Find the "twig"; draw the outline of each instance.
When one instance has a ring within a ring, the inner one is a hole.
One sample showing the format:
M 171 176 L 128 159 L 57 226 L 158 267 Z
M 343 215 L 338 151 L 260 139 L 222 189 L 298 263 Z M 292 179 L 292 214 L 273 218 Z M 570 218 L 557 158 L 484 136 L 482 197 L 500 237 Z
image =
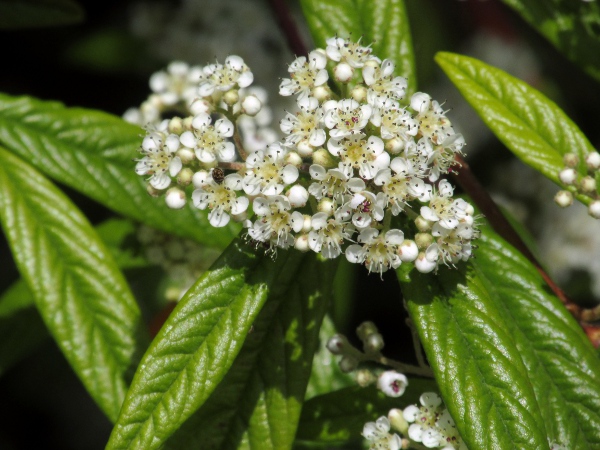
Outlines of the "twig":
M 269 0 L 270 5 L 279 26 L 288 43 L 288 46 L 293 53 L 297 56 L 304 56 L 308 55 L 308 51 L 305 45 L 294 20 L 293 19 L 284 0 Z

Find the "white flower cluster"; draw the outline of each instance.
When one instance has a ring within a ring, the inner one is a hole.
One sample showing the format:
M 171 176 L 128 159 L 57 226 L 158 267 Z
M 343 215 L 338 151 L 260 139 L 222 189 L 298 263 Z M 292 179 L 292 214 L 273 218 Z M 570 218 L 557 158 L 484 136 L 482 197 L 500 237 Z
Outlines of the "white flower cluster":
M 600 220 L 600 185 L 597 180 L 600 180 L 600 153 L 594 151 L 586 155 L 585 162 L 585 166 L 588 174 L 582 177 L 577 169 L 580 163 L 579 158 L 574 154 L 565 154 L 564 159 L 565 167 L 559 172 L 558 177 L 562 183 L 572 188 L 572 191 L 568 190 L 561 190 L 556 194 L 554 199 L 557 204 L 562 207 L 569 207 L 573 202 L 573 192 L 579 195 L 585 196 L 591 199 L 588 208 L 589 215 Z
M 458 432 L 455 423 L 447 409 L 443 407 L 441 398 L 435 392 L 425 392 L 419 398 L 421 406 L 415 405 L 411 405 L 404 409 L 403 414 L 404 419 L 411 425 L 408 428 L 408 437 L 413 441 L 422 443 L 426 448 L 442 448 L 442 450 L 465 450 L 467 449 Z
M 327 40 L 327 48 L 314 50 L 306 57 L 298 57 L 289 67 L 290 78 L 282 80 L 279 91 L 282 96 L 296 96 L 298 111 L 287 114 L 280 124 L 284 137 L 281 141 L 246 148 L 240 136 L 240 117 L 259 115 L 263 103 L 258 96 L 246 93 L 254 77 L 241 58 L 229 55 L 224 64 L 215 63 L 198 70 L 195 95 L 183 98 L 193 116 L 171 119 L 149 129 L 140 149 L 143 154 L 136 167 L 137 173 L 148 177 L 151 193 L 156 194 L 169 188 L 174 178 L 180 186 L 166 191 L 166 203 L 173 208 L 183 207 L 187 199 L 186 186 L 193 184 L 192 201 L 197 208 L 209 210 L 209 222 L 216 227 L 226 226 L 230 220 L 243 222 L 250 240 L 272 252 L 293 247 L 302 251 L 312 250 L 326 258 L 335 258 L 344 253 L 347 259 L 380 274 L 411 261 L 420 272 L 431 272 L 441 264 L 452 265 L 471 256 L 473 239 L 477 237 L 473 207 L 465 201 L 453 198 L 453 187 L 440 177 L 449 172 L 455 163 L 454 157 L 464 146 L 463 136 L 456 133 L 440 105 L 428 95 L 420 92 L 405 101 L 406 79 L 395 75 L 393 61 L 377 59 L 368 47 L 338 37 Z M 332 72 L 340 87 L 340 94 L 329 86 L 328 64 L 334 65 Z M 173 79 L 167 74 L 159 79 Z

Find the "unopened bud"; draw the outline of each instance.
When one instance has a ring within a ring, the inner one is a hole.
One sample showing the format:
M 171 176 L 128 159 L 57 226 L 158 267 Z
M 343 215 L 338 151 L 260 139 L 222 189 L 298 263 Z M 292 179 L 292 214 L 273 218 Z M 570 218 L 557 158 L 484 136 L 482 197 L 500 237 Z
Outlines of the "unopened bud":
M 562 190 L 557 192 L 554 198 L 555 203 L 559 206 L 564 208 L 570 206 L 573 202 L 573 196 L 571 192 L 564 190 Z
M 347 373 L 354 371 L 358 366 L 358 360 L 356 360 L 356 358 L 349 356 L 343 356 L 339 363 L 339 366 L 342 372 Z
M 179 135 L 183 132 L 183 121 L 182 119 L 178 117 L 173 117 L 169 122 L 168 127 L 168 131 L 171 133 Z
M 360 324 L 357 328 L 356 332 L 358 337 L 364 342 L 369 336 L 373 334 L 378 333 L 378 330 L 376 326 L 373 322 L 369 321 L 365 321 Z
M 307 190 L 302 185 L 296 184 L 290 188 L 286 194 L 290 202 L 291 206 L 295 208 L 297 207 L 301 207 L 305 206 L 308 200 L 309 194 Z
M 196 159 L 196 156 L 194 151 L 193 151 L 189 148 L 179 148 L 181 149 L 177 150 L 176 154 L 180 159 L 183 165 L 189 164 L 190 163 Z
M 577 178 L 577 174 L 575 170 L 571 168 L 564 168 L 559 174 L 559 178 L 561 182 L 567 185 L 571 185 L 575 182 Z
M 186 197 L 185 192 L 178 188 L 170 188 L 166 194 L 165 200 L 168 207 L 172 209 L 180 209 L 184 207 L 186 203 Z
M 597 201 L 594 201 L 589 204 L 588 211 L 589 215 L 596 219 L 600 219 L 600 200 L 595 200 Z
M 229 106 L 232 106 L 236 104 L 239 100 L 239 93 L 237 89 L 231 89 L 224 94 L 222 98 L 225 103 Z
M 331 199 L 327 198 L 323 198 L 318 204 L 316 209 L 320 212 L 326 213 L 329 216 L 333 215 L 335 209 L 335 205 Z
M 403 140 L 398 138 L 394 138 L 386 142 L 385 147 L 388 152 L 392 154 L 399 154 L 405 148 L 405 144 Z
M 382 335 L 378 333 L 375 333 L 370 335 L 365 339 L 364 344 L 364 351 L 368 353 L 376 353 L 382 350 L 384 346 L 384 341 Z
M 322 86 L 318 86 L 313 89 L 312 93 L 315 98 L 321 103 L 331 99 L 331 92 L 328 87 Z
M 347 348 L 348 344 L 346 337 L 340 334 L 334 334 L 328 341 L 326 345 L 327 349 L 334 355 L 340 355 L 344 353 L 345 348 Z
M 387 396 L 395 398 L 400 397 L 405 391 L 408 384 L 408 380 L 405 375 L 392 370 L 386 371 L 380 374 L 377 384 L 378 389 L 380 390 Z
M 309 248 L 308 239 L 308 235 L 306 234 L 300 234 L 295 236 L 294 247 L 297 251 L 306 252 L 311 248 Z
M 431 230 L 433 223 L 430 221 L 426 219 L 421 216 L 418 216 L 414 221 L 417 228 L 420 232 L 426 232 L 430 230 Z
M 599 153 L 595 151 L 590 153 L 586 156 L 586 163 L 587 167 L 591 170 L 596 170 L 600 168 L 600 153 Z
M 371 371 L 367 369 L 361 369 L 355 372 L 355 377 L 357 384 L 361 387 L 366 387 L 374 383 L 377 379 Z
M 398 254 L 400 258 L 403 262 L 410 262 L 414 261 L 417 257 L 419 252 L 418 247 L 414 241 L 410 240 L 404 240 L 398 250 Z
M 437 261 L 431 261 L 427 259 L 425 253 L 421 252 L 415 261 L 415 267 L 419 272 L 424 273 L 428 273 L 433 271 L 437 266 Z
M 367 98 L 367 92 L 368 92 L 367 88 L 363 85 L 358 85 L 352 89 L 351 93 L 351 97 L 355 100 L 360 103 L 365 102 Z
M 242 104 L 242 112 L 247 115 L 254 116 L 260 112 L 262 105 L 261 101 L 254 95 L 248 95 L 243 99 Z
M 349 82 L 352 78 L 354 74 L 354 70 L 349 64 L 345 63 L 340 63 L 335 66 L 333 71 L 335 79 L 340 82 L 345 83 Z
M 322 166 L 326 168 L 336 167 L 337 163 L 332 154 L 327 150 L 320 148 L 314 152 L 312 156 L 313 160 L 313 164 L 317 164 Z
M 157 189 L 150 185 L 147 185 L 146 189 L 148 194 L 153 197 L 159 197 L 162 193 L 162 191 Z
M 185 187 L 192 183 L 192 181 L 194 173 L 191 169 L 186 167 L 187 168 L 184 168 L 179 172 L 177 176 L 177 180 L 178 184 Z
M 593 177 L 589 176 L 585 176 L 580 182 L 580 187 L 583 192 L 587 193 L 591 193 L 596 191 L 596 181 Z
M 427 249 L 433 242 L 433 237 L 431 234 L 427 233 L 417 233 L 415 236 L 415 242 L 419 249 Z
M 287 164 L 285 165 L 290 164 L 298 168 L 302 165 L 303 161 L 301 156 L 295 151 L 291 151 L 286 154 L 284 158 L 284 163 Z
M 577 155 L 573 153 L 568 153 L 563 156 L 563 161 L 566 167 L 573 168 L 577 166 L 579 162 L 579 159 Z
M 404 435 L 408 435 L 408 429 L 409 425 L 403 415 L 403 410 L 395 408 L 388 411 L 388 419 L 392 428 L 397 431 Z

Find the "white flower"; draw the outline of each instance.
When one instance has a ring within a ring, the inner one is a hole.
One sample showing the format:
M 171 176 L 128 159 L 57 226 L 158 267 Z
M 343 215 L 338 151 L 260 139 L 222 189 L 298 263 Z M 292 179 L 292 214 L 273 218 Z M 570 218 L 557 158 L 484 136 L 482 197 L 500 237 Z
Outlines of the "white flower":
M 144 157 L 137 161 L 135 170 L 138 175 L 151 175 L 149 182 L 152 187 L 160 190 L 165 189 L 171 184 L 171 177 L 175 177 L 182 168 L 182 163 L 179 157 L 173 155 L 179 148 L 179 138 L 175 135 L 171 135 L 165 136 L 165 133 L 156 131 L 148 134 L 144 139 L 142 143 L 141 151 Z
M 287 113 L 285 118 L 281 120 L 280 125 L 282 132 L 288 135 L 284 140 L 284 145 L 296 147 L 305 154 L 310 154 L 314 148 L 322 146 L 325 142 L 326 138 L 326 134 L 325 130 L 321 128 L 320 123 L 323 117 L 323 113 L 317 100 L 312 97 L 302 97 L 297 101 L 300 111 L 295 114 Z
M 382 62 L 381 66 L 377 67 L 370 65 L 365 66 L 362 71 L 365 84 L 369 87 L 367 93 L 367 102 L 375 108 L 383 107 L 388 99 L 400 100 L 404 97 L 407 86 L 407 79 L 399 76 L 393 77 L 395 67 L 393 62 L 387 59 Z
M 446 264 L 455 264 L 460 261 L 464 261 L 468 260 L 472 252 L 472 247 L 471 240 L 479 235 L 470 224 L 464 223 L 459 223 L 455 229 L 447 229 L 440 225 L 442 224 L 438 222 L 433 225 L 432 234 L 437 240 L 427 248 L 426 255 L 427 259 L 431 262 L 435 262 L 440 261 Z
M 226 118 L 218 119 L 213 126 L 210 115 L 203 113 L 194 117 L 192 123 L 193 131 L 187 131 L 183 133 L 180 138 L 181 144 L 187 147 L 195 150 L 196 157 L 202 162 L 209 164 L 215 161 L 227 162 L 235 160 L 235 145 L 226 139 L 234 134 L 234 125 Z
M 415 118 L 419 124 L 419 131 L 421 135 L 429 138 L 434 145 L 442 145 L 445 139 L 452 135 L 456 134 L 449 120 L 445 115 L 445 113 L 437 101 L 431 99 L 430 95 L 420 92 L 416 92 L 411 98 L 411 107 L 417 114 Z
M 166 71 L 160 71 L 153 74 L 150 78 L 149 83 L 152 90 L 160 99 L 163 104 L 167 106 L 174 105 L 181 101 L 185 101 L 186 106 L 194 100 L 196 92 L 197 77 L 202 68 L 194 67 L 190 68 L 188 64 L 180 61 L 174 61 L 169 64 Z
M 403 374 L 399 373 L 395 371 L 385 371 L 379 375 L 377 383 L 377 388 L 383 392 L 387 396 L 396 398 L 402 396 L 406 389 L 408 385 L 408 381 L 407 377 Z
M 438 186 L 438 191 L 433 194 L 429 202 L 429 206 L 423 206 L 420 211 L 421 215 L 426 219 L 433 222 L 439 222 L 441 226 L 450 230 L 456 228 L 459 223 L 459 219 L 464 218 L 466 211 L 467 203 L 461 199 L 454 200 L 452 197 L 453 193 L 453 188 L 447 180 L 442 180 Z
M 370 136 L 367 141 L 365 134 L 358 133 L 338 139 L 330 139 L 327 144 L 328 149 L 330 153 L 340 158 L 343 166 L 347 169 L 358 169 L 360 177 L 366 180 L 373 179 L 379 170 L 387 168 L 390 162 L 390 157 L 388 153 L 384 151 L 384 143 L 378 136 Z
M 354 193 L 350 200 L 339 208 L 335 213 L 335 217 L 342 221 L 347 221 L 351 219 L 354 226 L 361 230 L 370 226 L 373 220 L 380 223 L 384 218 L 385 213 L 386 199 L 384 194 L 380 192 L 376 195 L 367 190 Z
M 345 239 L 350 239 L 354 229 L 352 225 L 345 223 L 341 223 L 334 219 L 328 219 L 327 213 L 317 213 L 312 218 L 312 226 L 313 230 L 309 233 L 309 246 L 314 252 L 319 253 L 325 258 L 332 259 L 337 258 L 342 252 L 341 247 Z
M 369 105 L 362 105 L 352 99 L 344 99 L 334 103 L 328 108 L 324 118 L 324 123 L 330 130 L 330 136 L 333 138 L 340 138 L 351 135 L 355 133 L 359 133 L 367 124 L 372 112 L 372 107 Z
M 404 142 L 410 141 L 419 132 L 418 121 L 413 118 L 405 109 L 399 107 L 396 101 L 386 100 L 383 106 L 374 110 L 371 122 L 376 126 L 380 127 L 380 134 L 383 139 L 399 139 Z
M 390 164 L 390 169 L 386 169 L 379 171 L 374 180 L 375 184 L 382 187 L 382 191 L 386 197 L 386 204 L 392 204 L 392 215 L 398 215 L 409 201 L 416 199 L 427 201 L 431 195 L 432 187 L 419 178 L 415 177 L 415 173 L 412 164 L 404 158 L 398 157 L 392 160 Z
M 362 433 L 363 437 L 370 442 L 369 450 L 399 450 L 401 447 L 401 438 L 396 434 L 390 434 L 390 422 L 384 415 L 375 422 L 369 422 L 365 424 Z
M 435 447 L 440 445 L 440 441 L 443 437 L 441 433 L 436 427 L 436 423 L 440 413 L 442 412 L 441 399 L 438 395 L 432 392 L 426 392 L 420 396 L 421 408 L 415 405 L 411 405 L 405 408 L 403 412 L 403 417 L 407 422 L 412 423 L 409 427 L 408 434 L 411 439 L 417 442 L 422 442 L 426 447 L 430 448 Z
M 284 165 L 284 159 L 286 151 L 278 144 L 272 144 L 264 151 L 256 151 L 249 155 L 246 161 L 246 170 L 243 182 L 243 189 L 249 195 L 257 195 L 261 193 L 264 195 L 277 195 L 283 192 L 285 186 L 293 183 L 298 179 L 299 173 L 297 168 L 290 164 Z
M 371 56 L 372 48 L 361 46 L 359 42 L 352 42 L 346 39 L 335 37 L 326 40 L 327 45 L 326 50 L 327 57 L 333 61 L 340 62 L 345 62 L 353 68 L 362 68 L 366 62 L 371 59 L 377 59 Z
M 290 79 L 284 79 L 280 85 L 280 95 L 285 96 L 293 95 L 298 93 L 302 96 L 308 96 L 314 88 L 325 84 L 328 79 L 328 74 L 325 68 L 327 60 L 322 50 L 315 50 L 309 53 L 308 58 L 302 56 L 298 58 L 290 64 L 288 71 L 291 77 Z
M 232 55 L 227 57 L 223 65 L 218 63 L 205 66 L 202 73 L 198 89 L 198 94 L 202 97 L 212 96 L 216 91 L 224 92 L 234 88 L 236 85 L 240 88 L 248 87 L 253 81 L 253 74 L 240 56 Z
M 249 203 L 248 198 L 243 196 L 237 197 L 236 192 L 242 188 L 242 180 L 240 175 L 236 174 L 231 174 L 226 176 L 220 185 L 211 179 L 208 184 L 203 187 L 193 191 L 192 198 L 194 205 L 198 208 L 203 210 L 207 208 L 211 210 L 208 216 L 210 224 L 215 227 L 222 227 L 227 225 L 230 220 L 230 214 L 235 216 L 243 213 L 247 210 Z
M 366 228 L 358 235 L 358 242 L 363 244 L 362 246 L 357 244 L 350 245 L 346 251 L 346 256 L 348 261 L 359 264 L 364 263 L 369 272 L 376 272 L 381 274 L 391 268 L 396 269 L 401 265 L 402 261 L 398 254 L 398 250 L 404 239 L 404 235 L 402 231 L 394 229 L 388 231 L 383 234 L 379 235 L 379 230 L 372 228 Z
M 317 181 L 309 186 L 308 192 L 318 200 L 324 197 L 331 197 L 334 199 L 340 199 L 344 194 L 361 191 L 366 188 L 364 181 L 359 178 L 351 177 L 341 164 L 335 169 L 330 169 L 327 171 L 320 165 L 314 164 L 310 166 L 309 171 L 311 178 Z
M 257 218 L 248 230 L 248 235 L 253 239 L 260 242 L 269 243 L 272 247 L 288 248 L 294 245 L 294 238 L 291 232 L 300 232 L 304 224 L 304 217 L 300 212 L 296 211 L 289 213 L 291 206 L 289 201 L 286 197 L 277 195 L 267 198 L 257 197 L 253 203 L 253 209 Z

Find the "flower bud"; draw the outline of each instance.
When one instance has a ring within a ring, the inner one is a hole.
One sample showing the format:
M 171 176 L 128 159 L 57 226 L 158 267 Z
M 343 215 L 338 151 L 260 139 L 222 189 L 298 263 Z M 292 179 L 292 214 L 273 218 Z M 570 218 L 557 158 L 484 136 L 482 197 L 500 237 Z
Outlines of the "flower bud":
M 191 169 L 186 167 L 187 168 L 184 168 L 178 173 L 177 178 L 177 183 L 182 186 L 187 186 L 192 183 L 192 178 L 193 180 L 194 173 Z
M 415 236 L 415 242 L 419 249 L 425 249 L 429 247 L 433 242 L 433 237 L 431 234 L 427 233 L 417 233 Z
M 335 205 L 331 199 L 327 198 L 323 198 L 318 204 L 317 209 L 320 212 L 326 213 L 329 216 L 333 215 L 335 209 Z
M 312 227 L 312 216 L 308 214 L 304 214 L 303 216 L 304 218 L 304 222 L 302 227 L 301 232 L 307 233 L 311 231 Z
M 333 71 L 335 79 L 340 82 L 345 83 L 349 82 L 352 78 L 354 74 L 354 70 L 349 64 L 345 63 L 340 63 L 335 66 Z
M 421 252 L 415 261 L 415 267 L 419 272 L 424 273 L 428 273 L 434 270 L 437 266 L 437 261 L 429 261 L 426 257 L 425 253 Z
M 320 148 L 313 153 L 313 164 L 317 164 L 323 166 L 324 168 L 328 168 L 335 167 L 337 163 L 333 156 L 332 156 L 330 152 L 322 148 Z
M 262 105 L 261 101 L 254 95 L 247 95 L 243 100 L 241 105 L 243 113 L 250 116 L 254 116 L 260 112 Z
M 586 163 L 587 167 L 591 170 L 596 170 L 600 168 L 600 153 L 599 153 L 595 151 L 590 153 L 586 156 Z
M 202 113 L 206 113 L 209 114 L 211 110 L 211 106 L 209 102 L 206 100 L 202 98 L 197 98 L 191 103 L 189 107 L 190 113 L 194 116 L 198 115 Z
M 162 193 L 163 192 L 159 190 L 150 185 L 147 185 L 146 189 L 148 194 L 153 197 L 159 197 Z
M 595 200 L 589 204 L 588 211 L 589 215 L 596 219 L 600 219 L 600 200 Z
M 320 103 L 324 102 L 330 99 L 331 97 L 331 91 L 325 86 L 318 86 L 313 89 L 312 94 Z
M 296 152 L 294 151 L 290 151 L 285 155 L 284 159 L 284 163 L 285 165 L 290 164 L 298 168 L 302 165 L 303 161 L 301 156 Z
M 183 132 L 183 121 L 182 119 L 178 117 L 173 117 L 169 122 L 168 127 L 168 131 L 171 133 L 179 135 Z
M 239 93 L 237 89 L 232 89 L 224 93 L 222 98 L 223 100 L 228 106 L 232 106 L 236 104 L 239 100 Z
M 593 177 L 589 176 L 585 176 L 580 182 L 580 187 L 583 192 L 588 193 L 592 193 L 596 191 L 596 181 Z
M 339 363 L 339 366 L 342 372 L 347 373 L 354 371 L 358 366 L 358 360 L 356 360 L 356 358 L 349 356 L 343 356 Z
M 561 182 L 567 185 L 571 185 L 575 182 L 577 178 L 577 174 L 575 170 L 571 168 L 564 168 L 559 174 L 559 178 Z
M 186 203 L 186 197 L 185 192 L 178 188 L 173 188 L 167 189 L 165 200 L 168 207 L 172 209 L 180 209 L 184 207 Z
M 180 158 L 181 162 L 185 165 L 190 163 L 196 159 L 195 152 L 188 148 L 180 148 L 176 153 L 176 155 Z
M 369 321 L 365 321 L 360 324 L 357 328 L 356 332 L 359 338 L 364 342 L 370 335 L 378 333 L 378 330 L 376 326 L 373 322 Z
M 376 353 L 382 350 L 384 346 L 384 341 L 382 335 L 378 333 L 373 333 L 366 337 L 364 341 L 364 351 L 368 353 Z
M 408 384 L 408 380 L 405 375 L 392 370 L 383 372 L 379 377 L 377 384 L 377 388 L 383 392 L 386 396 L 396 398 L 401 396 L 405 391 Z
M 578 165 L 579 161 L 579 159 L 577 155 L 573 153 L 568 153 L 563 156 L 563 161 L 566 167 L 573 168 L 574 168 Z
M 193 130 L 192 123 L 194 116 L 190 116 L 185 118 L 184 118 L 182 123 L 183 125 L 184 130 L 189 131 Z
M 361 369 L 356 372 L 355 376 L 357 384 L 361 387 L 366 387 L 372 384 L 376 381 L 376 378 L 370 370 L 366 369 Z
M 400 154 L 405 147 L 405 144 L 403 140 L 398 138 L 394 138 L 386 142 L 385 147 L 387 151 L 391 154 Z
M 308 235 L 306 234 L 298 234 L 300 235 L 296 235 L 294 243 L 294 248 L 299 251 L 303 252 L 307 252 L 310 249 L 308 243 Z
M 403 262 L 410 262 L 414 261 L 417 257 L 419 252 L 418 247 L 414 241 L 410 240 L 404 240 L 398 250 L 398 254 L 400 258 Z
M 564 190 L 562 190 L 557 192 L 554 198 L 555 203 L 559 206 L 564 208 L 570 206 L 573 202 L 573 196 L 571 192 Z
M 296 184 L 289 189 L 286 195 L 290 201 L 291 206 L 296 208 L 297 207 L 301 207 L 305 206 L 309 196 L 308 192 L 301 184 Z
M 415 220 L 415 224 L 417 228 L 420 232 L 426 232 L 430 230 L 431 230 L 433 223 L 430 221 L 426 219 L 421 216 L 418 216 Z
M 367 94 L 368 90 L 365 86 L 361 84 L 362 85 L 358 85 L 352 89 L 351 93 L 351 97 L 355 100 L 360 103 L 365 102 L 367 98 Z
M 328 341 L 326 345 L 327 349 L 334 355 L 340 355 L 344 353 L 344 349 L 347 347 L 348 343 L 346 337 L 340 334 L 334 334 Z
M 304 157 L 308 157 L 312 155 L 314 150 L 314 147 L 309 144 L 308 140 L 302 140 L 296 145 L 297 153 L 299 156 Z

